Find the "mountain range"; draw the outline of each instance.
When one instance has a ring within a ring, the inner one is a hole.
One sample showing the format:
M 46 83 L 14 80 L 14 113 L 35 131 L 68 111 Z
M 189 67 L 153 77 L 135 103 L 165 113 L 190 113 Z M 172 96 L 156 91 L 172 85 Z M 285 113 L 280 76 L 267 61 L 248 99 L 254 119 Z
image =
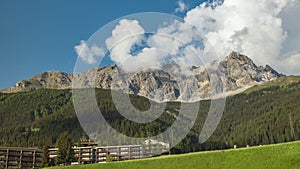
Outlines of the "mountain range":
M 5 93 L 12 93 L 28 91 L 33 91 L 39 89 L 71 89 L 72 85 L 76 88 L 85 88 L 94 87 L 102 89 L 112 89 L 131 94 L 136 94 L 157 101 L 173 101 L 177 100 L 184 101 L 195 101 L 205 99 L 209 99 L 219 94 L 224 93 L 227 95 L 238 93 L 254 85 L 274 80 L 284 75 L 281 74 L 268 65 L 264 66 L 258 66 L 247 56 L 236 52 L 232 52 L 224 59 L 219 61 L 215 61 L 205 66 L 195 66 L 189 67 L 187 71 L 179 65 L 171 63 L 165 63 L 161 69 L 145 69 L 135 73 L 125 73 L 120 66 L 114 65 L 92 69 L 86 72 L 71 74 L 60 72 L 50 71 L 39 74 L 28 79 L 19 81 L 13 87 L 2 90 L 0 92 Z

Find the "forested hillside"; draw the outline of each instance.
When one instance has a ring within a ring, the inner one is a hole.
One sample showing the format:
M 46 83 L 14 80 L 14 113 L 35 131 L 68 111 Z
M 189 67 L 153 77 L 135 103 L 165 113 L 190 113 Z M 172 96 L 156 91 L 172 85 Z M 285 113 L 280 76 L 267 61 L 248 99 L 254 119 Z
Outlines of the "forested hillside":
M 223 117 L 217 129 L 211 138 L 206 142 L 202 144 L 198 144 L 198 137 L 210 106 L 210 100 L 201 101 L 198 117 L 193 129 L 185 139 L 172 150 L 173 153 L 180 153 L 193 151 L 230 148 L 236 145 L 240 147 L 248 145 L 255 145 L 286 142 L 300 139 L 300 77 L 282 77 L 275 81 L 260 86 L 256 86 L 240 94 L 227 98 Z M 72 102 L 72 90 L 53 90 L 42 89 L 31 92 L 10 94 L 0 94 L 0 145 L 19 146 L 33 146 L 54 145 L 61 132 L 66 131 L 70 132 L 74 142 L 76 142 L 86 136 L 77 119 Z M 97 89 L 97 93 L 100 109 L 105 110 L 104 116 L 115 129 L 128 135 L 139 137 L 149 135 L 155 135 L 166 130 L 175 120 L 175 116 L 167 112 L 175 112 L 181 104 L 174 102 L 167 103 L 166 111 L 159 118 L 151 123 L 141 124 L 137 124 L 128 120 L 123 118 L 117 111 L 112 101 L 109 90 L 103 90 Z M 146 98 L 132 95 L 130 98 L 135 107 L 141 110 L 147 109 L 149 102 Z

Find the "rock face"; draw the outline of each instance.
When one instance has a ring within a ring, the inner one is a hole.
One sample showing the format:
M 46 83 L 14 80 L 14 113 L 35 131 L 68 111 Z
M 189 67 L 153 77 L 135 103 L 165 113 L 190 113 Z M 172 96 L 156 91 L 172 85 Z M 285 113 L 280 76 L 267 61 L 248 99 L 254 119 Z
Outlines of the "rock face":
M 16 83 L 13 87 L 6 89 L 2 90 L 3 93 L 11 93 L 18 92 L 31 91 L 42 88 L 53 89 L 67 89 L 71 87 L 73 75 L 61 72 L 49 71 L 50 72 L 45 72 L 37 75 L 26 80 L 22 80 L 22 81 Z
M 284 75 L 280 74 L 269 66 L 267 64 L 265 67 L 261 66 L 257 66 L 252 60 L 245 55 L 240 54 L 236 52 L 232 52 L 231 54 L 226 57 L 223 61 L 219 62 L 218 66 L 218 70 L 225 74 L 226 81 L 226 86 L 228 91 L 233 91 L 238 89 L 242 87 L 246 87 L 251 86 L 254 84 L 264 82 L 271 81 L 276 79 Z
M 202 67 L 193 66 L 187 70 L 183 69 L 178 65 L 169 63 L 164 65 L 161 70 L 151 69 L 145 69 L 135 73 L 126 73 L 120 68 L 115 65 L 92 69 L 87 72 L 72 74 L 68 74 L 60 72 L 46 72 L 35 76 L 29 79 L 20 81 L 15 86 L 1 91 L 7 93 L 27 91 L 35 90 L 40 88 L 59 89 L 67 89 L 72 88 L 72 81 L 77 82 L 73 84 L 73 88 L 86 88 L 93 87 L 105 89 L 111 89 L 139 95 L 158 101 L 171 101 L 175 100 L 188 101 L 194 101 L 202 99 L 207 99 L 222 93 L 227 92 L 227 94 L 261 83 L 277 79 L 278 77 L 283 76 L 267 65 L 264 67 L 260 66 L 256 66 L 252 60 L 246 56 L 233 51 L 224 60 L 211 63 L 206 69 Z

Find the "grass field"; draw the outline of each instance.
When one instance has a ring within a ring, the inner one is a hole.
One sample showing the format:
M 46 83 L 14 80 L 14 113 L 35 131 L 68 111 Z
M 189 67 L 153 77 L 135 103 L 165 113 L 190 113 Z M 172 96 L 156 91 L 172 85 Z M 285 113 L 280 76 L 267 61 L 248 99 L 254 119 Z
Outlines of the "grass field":
M 233 150 L 216 151 L 206 152 L 193 153 L 180 155 L 176 155 L 164 156 L 155 158 L 130 161 L 107 163 L 90 165 L 86 165 L 63 167 L 55 167 L 50 169 L 62 168 L 71 169 L 141 169 L 208 169 L 214 168 L 221 169 L 293 169 L 300 168 L 300 142 L 291 142 L 293 143 L 288 143 L 255 147 L 235 149 Z
M 286 86 L 291 84 L 292 83 L 296 83 L 300 82 L 300 76 L 284 76 L 279 78 L 274 81 L 267 82 L 259 85 L 254 86 L 250 88 L 243 92 L 247 94 L 251 92 L 257 91 L 270 87 L 278 86 L 282 88 L 285 88 Z

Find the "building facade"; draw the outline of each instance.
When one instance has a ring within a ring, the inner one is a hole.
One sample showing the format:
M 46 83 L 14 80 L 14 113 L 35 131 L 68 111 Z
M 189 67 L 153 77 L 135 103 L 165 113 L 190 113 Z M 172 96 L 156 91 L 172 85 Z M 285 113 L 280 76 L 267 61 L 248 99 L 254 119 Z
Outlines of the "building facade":
M 92 146 L 84 147 L 73 147 L 74 153 L 74 159 L 72 163 L 72 165 L 80 164 L 84 164 L 101 163 L 109 161 L 119 161 L 137 159 L 142 158 L 142 150 L 143 150 L 141 145 L 126 145 L 122 146 L 112 146 L 96 147 Z M 56 148 L 52 148 L 48 150 L 48 154 L 50 159 L 55 160 L 57 157 L 57 153 L 58 149 Z
M 37 148 L 30 148 L 10 147 L 0 147 L 0 168 L 15 168 L 30 169 L 34 167 L 39 168 L 43 167 L 42 166 L 42 150 Z

